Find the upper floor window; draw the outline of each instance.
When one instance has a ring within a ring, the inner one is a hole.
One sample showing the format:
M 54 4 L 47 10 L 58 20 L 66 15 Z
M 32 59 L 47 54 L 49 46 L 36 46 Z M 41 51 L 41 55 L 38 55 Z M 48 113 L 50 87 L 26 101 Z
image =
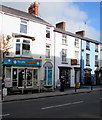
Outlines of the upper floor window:
M 86 50 L 90 50 L 90 42 L 87 42 L 86 40 Z
M 95 52 L 98 52 L 98 44 L 95 44 Z
M 99 64 L 98 59 L 98 55 L 95 55 L 95 65 L 97 68 Z
M 50 38 L 50 27 L 46 27 L 46 38 Z
M 75 38 L 75 47 L 79 47 L 79 39 L 77 38 Z
M 79 59 L 79 51 L 75 51 L 75 59 Z
M 67 49 L 62 49 L 62 62 L 67 62 Z
M 90 66 L 90 54 L 86 54 L 86 66 Z
M 67 35 L 64 35 L 63 33 L 62 38 L 62 44 L 67 44 Z
M 27 21 L 22 19 L 21 18 L 20 29 L 20 33 L 23 33 L 27 34 Z
M 46 58 L 49 59 L 50 59 L 51 55 L 51 46 L 47 44 L 46 47 Z
M 16 39 L 16 55 L 20 55 L 29 56 L 30 54 L 30 40 L 20 39 Z

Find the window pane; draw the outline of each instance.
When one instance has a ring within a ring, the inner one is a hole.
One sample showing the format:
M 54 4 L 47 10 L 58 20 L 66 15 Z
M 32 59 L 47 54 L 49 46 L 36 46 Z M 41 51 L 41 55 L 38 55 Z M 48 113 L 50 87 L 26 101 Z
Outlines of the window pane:
M 28 44 L 22 44 L 22 54 L 25 55 L 29 55 L 30 53 L 30 45 Z
M 16 54 L 19 55 L 20 53 L 20 44 L 16 44 Z
M 16 39 L 16 42 L 20 42 L 20 39 Z
M 21 24 L 20 25 L 20 32 L 23 33 L 27 33 L 27 25 Z
M 48 27 L 46 27 L 46 38 L 50 38 L 50 28 Z

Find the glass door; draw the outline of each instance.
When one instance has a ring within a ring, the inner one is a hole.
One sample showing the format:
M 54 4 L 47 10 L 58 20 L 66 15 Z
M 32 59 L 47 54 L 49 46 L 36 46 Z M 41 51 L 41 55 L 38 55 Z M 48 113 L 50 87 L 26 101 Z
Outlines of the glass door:
M 27 87 L 32 87 L 33 83 L 33 70 L 27 69 L 26 72 L 26 79 Z
M 19 69 L 18 72 L 18 87 L 22 87 L 24 83 L 25 77 L 25 73 L 24 69 Z

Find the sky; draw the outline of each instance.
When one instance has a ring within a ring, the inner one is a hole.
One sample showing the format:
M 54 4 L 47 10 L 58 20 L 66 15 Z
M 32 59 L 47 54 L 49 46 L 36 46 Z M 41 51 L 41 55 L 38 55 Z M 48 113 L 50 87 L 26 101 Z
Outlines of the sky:
M 64 21 L 66 22 L 66 31 L 68 31 L 74 33 L 77 31 L 81 30 L 85 30 L 85 37 L 87 37 L 95 40 L 100 41 L 100 1 L 98 0 L 97 1 L 91 0 L 87 0 L 83 2 L 72 0 L 64 0 L 56 1 L 52 0 L 48 2 L 39 0 L 41 1 L 36 0 L 38 3 L 39 1 L 39 16 L 50 23 L 55 26 L 55 24 L 59 22 Z M 28 12 L 28 8 L 31 3 L 35 1 L 29 1 L 31 2 L 25 1 L 18 2 L 20 1 L 15 2 L 7 0 L 3 0 L 2 4 L 7 6 L 11 7 Z

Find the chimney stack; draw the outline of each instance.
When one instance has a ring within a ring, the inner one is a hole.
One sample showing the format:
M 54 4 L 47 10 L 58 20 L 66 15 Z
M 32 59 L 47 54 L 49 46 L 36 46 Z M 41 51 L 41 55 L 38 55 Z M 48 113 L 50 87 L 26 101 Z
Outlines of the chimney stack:
M 66 30 L 66 22 L 61 22 L 56 24 L 56 28 L 60 29 L 64 31 Z
M 39 6 L 37 2 L 33 2 L 28 9 L 28 11 L 30 14 L 34 14 L 34 15 L 38 16 L 38 8 Z
M 83 30 L 81 31 L 77 31 L 76 34 L 81 36 L 84 37 L 85 35 L 85 31 Z

